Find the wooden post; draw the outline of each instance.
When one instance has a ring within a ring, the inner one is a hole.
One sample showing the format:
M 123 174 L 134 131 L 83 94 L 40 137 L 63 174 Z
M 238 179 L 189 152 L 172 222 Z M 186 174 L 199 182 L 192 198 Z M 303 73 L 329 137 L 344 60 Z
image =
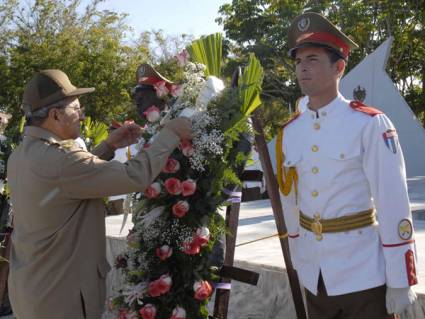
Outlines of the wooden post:
M 0 261 L 0 306 L 2 306 L 5 300 L 5 298 L 7 294 L 7 282 L 9 271 L 9 262 L 7 261 Z M 4 258 L 8 260 L 9 260 L 11 245 L 11 241 L 10 237 L 12 233 L 8 231 L 3 234 L 3 242 L 4 246 L 0 250 L 0 255 Z
M 239 217 L 240 203 L 234 203 L 226 208 L 226 227 L 230 233 L 226 237 L 226 249 L 225 256 L 224 265 L 229 266 L 233 266 L 238 224 Z M 227 319 L 227 315 L 230 295 L 230 290 L 218 289 L 216 293 L 216 297 L 214 309 L 214 317 L 221 319 Z M 222 278 L 222 283 L 229 283 L 232 281 L 228 278 Z
M 259 110 L 254 112 L 252 117 L 253 127 L 256 133 L 255 140 L 266 182 L 267 191 L 270 199 L 275 220 L 277 228 L 279 234 L 286 234 L 287 231 L 283 216 L 283 212 L 279 194 L 279 189 L 276 178 L 274 174 L 272 165 L 266 142 L 264 137 L 264 133 L 261 121 L 259 117 Z M 306 319 L 306 314 L 301 291 L 297 274 L 291 262 L 288 242 L 287 238 L 280 238 L 280 242 L 283 254 L 290 285 L 295 306 L 296 314 L 298 319 Z

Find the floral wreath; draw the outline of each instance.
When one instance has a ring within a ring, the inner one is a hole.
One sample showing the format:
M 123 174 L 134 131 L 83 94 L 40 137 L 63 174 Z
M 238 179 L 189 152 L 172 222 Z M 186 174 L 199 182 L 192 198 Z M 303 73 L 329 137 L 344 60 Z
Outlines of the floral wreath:
M 161 80 L 153 85 L 159 97 L 170 94 L 178 98 L 169 112 L 163 116 L 157 107 L 152 106 L 145 111 L 147 121 L 142 142 L 144 148 L 148 148 L 163 124 L 170 119 L 181 116 L 191 118 L 193 130 L 193 141 L 184 141 L 171 155 L 159 176 L 144 192 L 144 196 L 135 204 L 137 208 L 132 217 L 134 225 L 127 237 L 127 250 L 116 258 L 115 267 L 123 272 L 126 285 L 110 303 L 110 309 L 120 319 L 165 319 L 208 318 L 207 304 L 219 279 L 218 271 L 222 264 L 213 259 L 212 253 L 219 240 L 225 233 L 224 221 L 219 212 L 220 208 L 238 199 L 232 191 L 232 186 L 241 184 L 235 171 L 247 161 L 247 155 L 238 150 L 238 142 L 242 133 L 252 133 L 248 121 L 249 114 L 261 103 L 259 97 L 262 78 L 262 69 L 257 59 L 252 54 L 236 88 L 226 88 L 223 81 L 219 79 L 221 58 L 221 34 L 215 34 L 195 41 L 175 59 L 183 69 L 183 83 L 179 86 L 168 87 Z

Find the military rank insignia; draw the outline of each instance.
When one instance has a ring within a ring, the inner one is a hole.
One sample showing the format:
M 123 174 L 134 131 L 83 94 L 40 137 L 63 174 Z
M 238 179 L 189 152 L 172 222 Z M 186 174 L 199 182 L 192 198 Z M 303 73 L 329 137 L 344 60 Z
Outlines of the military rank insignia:
M 413 230 L 412 224 L 410 220 L 406 219 L 404 219 L 400 221 L 398 227 L 398 233 L 400 238 L 404 240 L 408 240 L 412 238 Z
M 383 137 L 385 144 L 389 150 L 390 149 L 395 155 L 397 152 L 397 134 L 395 129 L 389 129 L 383 133 Z

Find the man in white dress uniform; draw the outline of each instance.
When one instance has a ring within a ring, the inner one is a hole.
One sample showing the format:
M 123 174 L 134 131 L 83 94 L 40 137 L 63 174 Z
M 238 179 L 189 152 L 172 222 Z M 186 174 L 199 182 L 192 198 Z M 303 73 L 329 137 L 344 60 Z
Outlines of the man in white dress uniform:
M 391 318 L 402 311 L 415 300 L 416 296 L 410 287 L 416 283 L 414 234 L 408 196 L 403 155 L 394 126 L 387 116 L 377 109 L 365 105 L 359 101 L 348 101 L 339 92 L 339 81 L 344 71 L 350 50 L 355 49 L 357 45 L 320 14 L 310 12 L 301 15 L 294 19 L 288 32 L 290 53 L 295 62 L 297 80 L 303 93 L 308 97 L 307 109 L 296 116 L 283 127 L 277 141 L 278 176 L 292 259 L 300 280 L 306 290 L 309 319 L 361 319 Z

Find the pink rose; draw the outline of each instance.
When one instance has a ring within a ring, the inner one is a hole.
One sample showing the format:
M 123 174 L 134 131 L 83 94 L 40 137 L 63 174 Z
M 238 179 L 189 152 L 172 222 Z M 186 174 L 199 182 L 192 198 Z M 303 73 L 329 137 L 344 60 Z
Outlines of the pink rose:
M 210 297 L 212 293 L 213 290 L 211 284 L 207 281 L 196 281 L 194 284 L 193 288 L 195 293 L 194 294 L 194 298 L 198 300 L 202 301 Z
M 152 105 L 143 113 L 145 117 L 146 117 L 149 122 L 155 122 L 159 120 L 160 118 L 160 112 L 159 108 L 153 105 Z
M 190 255 L 194 255 L 199 254 L 201 246 L 200 248 L 200 246 L 197 242 L 193 241 L 189 242 L 184 242 L 183 245 L 183 250 L 185 254 Z
M 157 182 L 156 182 L 152 184 L 144 191 L 145 196 L 150 199 L 155 198 L 159 196 L 161 191 L 161 185 Z
M 180 163 L 176 160 L 172 158 L 169 158 L 165 166 L 162 171 L 162 172 L 167 173 L 173 173 L 177 172 L 180 168 Z
M 185 196 L 189 196 L 194 194 L 196 190 L 196 182 L 191 179 L 188 179 L 182 183 L 182 195 Z
M 130 314 L 129 312 L 126 316 L 126 319 L 139 319 L 139 317 L 137 313 L 138 312 L 131 312 Z
M 183 90 L 182 86 L 180 85 L 173 84 L 172 86 L 171 84 L 171 87 L 170 92 L 173 97 L 177 97 L 180 96 Z
M 208 228 L 206 227 L 202 227 L 197 229 L 196 234 L 194 240 L 195 243 L 200 246 L 204 246 L 208 244 L 210 237 L 210 232 Z
M 127 315 L 128 311 L 126 309 L 122 309 L 119 311 L 118 318 L 119 319 L 127 319 Z
M 178 306 L 177 307 L 173 309 L 172 316 L 171 315 L 170 319 L 185 319 L 186 317 L 186 311 L 182 308 Z
M 176 178 L 168 178 L 164 183 L 166 189 L 169 194 L 174 195 L 179 195 L 182 191 L 182 184 L 180 180 Z
M 155 319 L 156 317 L 157 310 L 155 306 L 151 304 L 146 304 L 144 307 L 139 310 L 140 316 L 141 314 L 142 319 Z
M 190 57 L 190 56 L 187 50 L 185 49 L 184 48 L 181 52 L 176 55 L 177 62 L 180 67 L 184 66 L 188 61 Z
M 193 155 L 194 153 L 194 149 L 192 143 L 188 141 L 183 141 L 179 146 L 180 149 L 184 156 L 189 157 Z
M 159 257 L 162 262 L 171 256 L 173 251 L 172 248 L 167 245 L 164 245 L 159 248 L 156 249 L 156 253 L 157 257 Z
M 156 83 L 153 86 L 156 91 L 158 97 L 161 97 L 159 98 L 166 96 L 169 92 L 168 87 L 167 89 L 166 82 L 164 81 L 160 81 Z
M 176 217 L 181 218 L 185 216 L 189 209 L 189 205 L 187 201 L 178 201 L 177 203 L 172 206 L 172 214 Z
M 148 291 L 151 297 L 157 297 L 166 293 L 170 290 L 172 284 L 172 280 L 170 276 L 168 275 L 163 275 L 158 279 L 149 283 Z

